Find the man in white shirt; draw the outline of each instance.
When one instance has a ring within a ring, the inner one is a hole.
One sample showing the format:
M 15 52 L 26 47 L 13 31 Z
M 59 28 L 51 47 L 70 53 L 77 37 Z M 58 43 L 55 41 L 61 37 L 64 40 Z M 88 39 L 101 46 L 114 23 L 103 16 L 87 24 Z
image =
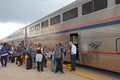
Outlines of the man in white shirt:
M 76 62 L 76 55 L 77 49 L 75 45 L 71 42 L 69 42 L 69 44 L 71 48 L 70 47 L 71 60 L 71 71 L 75 71 L 76 69 L 75 70 Z

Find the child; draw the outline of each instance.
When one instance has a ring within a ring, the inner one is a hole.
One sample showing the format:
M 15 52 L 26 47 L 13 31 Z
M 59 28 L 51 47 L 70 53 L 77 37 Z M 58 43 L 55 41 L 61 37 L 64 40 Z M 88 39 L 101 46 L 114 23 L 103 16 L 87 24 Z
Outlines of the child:
M 54 72 L 55 70 L 55 60 L 54 55 L 55 51 L 53 47 L 51 55 L 51 71 Z
M 41 49 L 37 50 L 36 58 L 37 66 L 37 71 L 41 72 L 42 70 L 43 72 L 43 65 L 42 61 L 43 55 L 42 55 L 40 50 Z

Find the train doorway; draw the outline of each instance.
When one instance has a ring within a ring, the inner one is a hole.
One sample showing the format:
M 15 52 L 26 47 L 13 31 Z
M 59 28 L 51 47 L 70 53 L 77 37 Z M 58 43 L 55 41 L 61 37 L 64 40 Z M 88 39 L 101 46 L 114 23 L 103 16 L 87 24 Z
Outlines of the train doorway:
M 73 33 L 71 34 L 70 35 L 70 41 L 72 41 L 75 46 L 76 44 L 77 49 L 76 60 L 79 61 L 79 38 L 78 33 Z

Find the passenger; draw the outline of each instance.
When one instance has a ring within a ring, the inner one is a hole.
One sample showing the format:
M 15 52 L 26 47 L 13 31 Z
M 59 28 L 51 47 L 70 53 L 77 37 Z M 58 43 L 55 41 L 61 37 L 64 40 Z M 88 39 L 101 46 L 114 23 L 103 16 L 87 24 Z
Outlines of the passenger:
M 62 51 L 62 52 L 63 62 L 64 60 L 64 56 L 66 56 L 66 52 L 65 48 L 64 43 L 62 40 L 60 43 L 60 47 Z
M 53 48 L 54 49 L 50 49 L 48 53 L 48 56 L 51 62 L 51 71 L 54 72 L 55 70 L 55 58 L 54 57 L 55 49 Z
M 69 71 L 75 71 L 76 70 L 75 66 L 76 68 L 76 46 L 71 42 L 69 42 L 69 44 L 71 48 L 70 47 L 71 60 L 71 70 Z
M 65 43 L 62 41 L 61 40 L 61 45 L 63 48 L 63 52 L 65 57 L 67 54 L 67 49 L 66 51 L 67 46 L 63 44 Z
M 21 61 L 22 49 L 22 45 L 20 43 L 17 47 L 17 51 L 16 56 L 17 58 L 16 63 L 19 67 L 20 66 L 22 65 Z
M 21 45 L 21 64 L 23 64 L 24 63 L 25 65 L 25 59 L 26 51 L 26 47 L 24 46 L 24 42 L 22 40 Z
M 0 56 L 2 54 L 1 51 L 1 50 L 3 46 L 2 42 L 0 45 Z
M 11 46 L 8 42 L 7 45 L 8 50 L 10 50 Z
M 21 56 L 20 61 L 21 66 L 24 62 L 25 65 L 25 58 L 26 52 L 26 48 L 24 44 L 24 43 L 23 39 L 20 44 L 21 44 L 21 54 L 20 58 Z
M 14 43 L 11 44 L 13 45 L 11 45 L 9 53 L 10 53 L 10 57 L 11 63 L 14 63 L 15 59 L 14 55 L 16 51 L 16 49 Z
M 37 44 L 34 44 L 34 49 L 37 50 Z
M 42 72 L 43 70 L 43 66 L 42 61 L 43 55 L 41 54 L 41 50 L 39 48 L 37 51 L 36 57 L 37 67 L 37 71 Z
M 56 47 L 55 54 L 56 64 L 56 68 L 55 72 L 56 74 L 59 70 L 61 73 L 65 73 L 63 71 L 63 51 L 61 47 L 61 43 L 59 44 L 57 44 Z
M 32 69 L 35 69 L 36 67 L 35 59 L 36 55 L 36 51 L 34 47 L 34 45 L 32 41 L 30 41 L 29 46 L 27 48 L 27 52 L 30 53 L 32 61 Z
M 12 43 L 10 50 L 11 50 L 13 54 L 17 51 L 16 50 L 14 43 Z
M 2 48 L 1 49 L 1 61 L 2 67 L 6 67 L 7 65 L 7 60 L 8 54 L 9 52 L 7 47 L 7 43 L 4 43 Z
M 42 61 L 40 62 L 41 66 L 41 71 L 43 71 L 43 64 L 44 60 L 43 57 L 44 59 L 43 50 L 41 43 L 38 43 L 38 45 L 37 52 L 38 50 L 41 55 L 42 53 Z M 36 56 L 36 61 L 37 59 L 37 54 Z
M 9 52 L 8 57 L 8 62 L 10 62 L 11 58 L 11 52 L 10 54 L 11 46 L 8 42 L 7 44 L 7 48 Z
M 44 58 L 43 67 L 47 67 L 47 56 L 48 50 L 46 44 L 43 48 Z
M 56 68 L 55 70 L 56 67 L 56 65 L 55 54 L 54 56 L 55 52 L 55 49 L 53 47 L 52 51 L 52 55 L 51 59 L 52 57 L 51 69 L 52 72 L 55 72 Z

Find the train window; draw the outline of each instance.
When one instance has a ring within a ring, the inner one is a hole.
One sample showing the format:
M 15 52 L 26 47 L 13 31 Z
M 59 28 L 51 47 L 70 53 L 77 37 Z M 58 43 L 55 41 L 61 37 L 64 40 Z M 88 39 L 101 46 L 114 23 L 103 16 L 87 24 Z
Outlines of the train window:
M 31 29 L 31 31 L 34 31 L 34 26 L 32 26 Z
M 30 32 L 32 32 L 32 27 L 30 27 Z
M 39 30 L 40 28 L 40 24 L 36 24 L 38 25 L 35 25 L 35 30 Z
M 93 2 L 94 1 L 91 1 L 82 5 L 82 15 L 88 14 L 92 12 L 93 12 L 93 4 L 92 6 Z
M 115 0 L 116 2 L 116 4 L 120 4 L 120 0 Z
M 50 19 L 50 25 L 54 25 L 55 24 L 60 23 L 60 15 L 56 16 Z
M 82 15 L 85 15 L 99 10 L 103 9 L 107 7 L 107 0 L 93 0 L 89 2 L 82 5 Z
M 33 27 L 32 25 L 32 31 L 36 30 L 35 29 L 34 25 Z
M 40 28 L 40 24 L 41 23 L 37 24 L 39 30 Z
M 78 8 L 74 8 L 74 9 L 68 11 L 64 13 L 63 14 L 63 21 L 65 21 L 78 17 Z
M 31 27 L 29 27 L 29 32 L 31 32 Z
M 94 11 L 97 11 L 103 9 L 107 7 L 107 0 L 94 0 Z
M 25 33 L 22 31 L 21 30 L 20 35 L 23 35 Z
M 41 24 L 41 27 L 44 28 L 44 27 L 48 27 L 48 20 L 45 21 L 44 20 Z
M 37 26 L 35 24 L 35 30 L 37 30 Z

